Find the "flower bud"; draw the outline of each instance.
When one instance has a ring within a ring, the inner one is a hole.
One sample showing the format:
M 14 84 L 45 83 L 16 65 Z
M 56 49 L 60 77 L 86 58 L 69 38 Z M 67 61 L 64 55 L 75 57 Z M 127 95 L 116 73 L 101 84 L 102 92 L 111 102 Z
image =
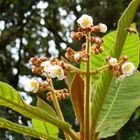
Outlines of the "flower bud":
M 110 58 L 109 61 L 108 61 L 110 65 L 114 67 L 117 63 L 117 59 L 115 58 Z
M 100 53 L 102 53 L 104 49 L 102 46 L 98 49 Z
M 127 61 L 128 60 L 128 56 L 124 56 L 122 57 L 123 61 Z
M 112 56 L 106 56 L 105 60 L 108 62 L 111 57 Z
M 99 26 L 100 32 L 101 32 L 105 33 L 107 30 L 107 26 L 105 24 L 99 23 L 98 28 Z

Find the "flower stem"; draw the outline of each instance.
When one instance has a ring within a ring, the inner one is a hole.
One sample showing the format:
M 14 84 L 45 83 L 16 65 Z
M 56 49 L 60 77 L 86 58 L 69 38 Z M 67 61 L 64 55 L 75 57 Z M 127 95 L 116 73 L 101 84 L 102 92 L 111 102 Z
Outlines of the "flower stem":
M 51 91 L 52 95 L 53 102 L 55 109 L 57 112 L 57 114 L 60 120 L 65 121 L 61 110 L 60 107 L 59 103 L 57 99 L 56 94 L 55 95 L 53 84 L 51 79 L 51 83 L 50 81 L 51 85 L 51 88 L 49 90 Z M 71 129 L 67 129 L 69 130 L 64 131 L 64 134 L 66 138 L 66 140 L 71 140 L 72 137 L 73 140 L 78 140 L 78 138 L 74 131 Z M 71 138 L 69 137 L 71 136 Z
M 70 64 L 69 63 L 70 68 L 75 71 L 75 72 L 83 75 L 84 74 L 86 74 L 86 72 L 81 70 L 81 69 L 78 68 Z
M 98 72 L 107 70 L 109 67 L 108 63 L 107 65 L 101 67 L 97 69 L 91 71 L 90 74 L 93 75 L 97 74 Z
M 90 33 L 88 33 L 88 35 L 86 37 L 87 48 L 87 52 L 89 55 L 89 59 L 86 66 L 86 87 L 85 92 L 86 90 L 85 94 L 85 98 L 84 111 L 84 129 L 85 127 L 84 132 L 84 140 L 90 140 L 90 97 L 91 99 L 90 95 L 91 97 L 90 92 L 90 42 L 88 40 L 89 36 L 90 38 Z

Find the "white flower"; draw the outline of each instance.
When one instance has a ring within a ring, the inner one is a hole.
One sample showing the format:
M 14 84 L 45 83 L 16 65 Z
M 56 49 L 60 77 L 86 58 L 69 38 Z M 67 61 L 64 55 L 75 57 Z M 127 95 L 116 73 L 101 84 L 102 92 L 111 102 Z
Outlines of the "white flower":
M 81 56 L 80 53 L 75 53 L 74 55 L 74 59 L 77 60 L 79 60 Z
M 129 62 L 127 62 L 123 64 L 121 68 L 122 68 L 122 71 L 123 75 L 127 76 L 131 76 L 134 72 L 136 69 L 133 63 Z
M 109 61 L 108 61 L 111 66 L 115 66 L 117 63 L 117 59 L 115 58 L 110 58 Z
M 92 17 L 85 14 L 83 14 L 77 21 L 78 24 L 82 27 L 91 27 L 93 24 L 93 18 Z
M 107 26 L 105 24 L 99 23 L 99 25 L 98 25 L 100 29 L 100 33 L 101 32 L 105 33 L 107 30 Z
M 30 91 L 34 93 L 36 93 L 38 91 L 39 87 L 39 83 L 36 79 L 32 78 L 30 81 L 28 86 L 30 87 L 28 87 L 29 91 Z
M 121 75 L 117 78 L 116 83 L 119 81 L 121 81 L 119 82 L 123 81 L 126 76 L 125 75 Z
M 65 78 L 63 69 L 59 66 L 57 65 L 53 65 L 49 67 L 48 68 L 48 75 L 52 78 L 56 78 L 57 76 L 58 80 L 63 80 Z
M 48 67 L 53 65 L 49 62 L 51 61 L 45 61 L 41 63 L 42 64 L 40 65 L 44 67 L 44 71 L 47 72 L 48 72 Z

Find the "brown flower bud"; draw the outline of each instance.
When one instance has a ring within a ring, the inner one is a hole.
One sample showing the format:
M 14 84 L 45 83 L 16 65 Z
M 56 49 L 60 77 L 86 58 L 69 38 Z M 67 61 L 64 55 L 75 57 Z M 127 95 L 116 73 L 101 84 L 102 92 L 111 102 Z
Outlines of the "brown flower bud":
M 85 50 L 87 47 L 86 43 L 83 43 L 82 45 L 82 49 L 80 50 Z
M 120 66 L 119 65 L 115 65 L 114 68 L 114 70 L 119 70 L 120 68 Z
M 88 41 L 92 42 L 96 42 L 95 41 L 96 38 L 94 37 L 90 37 L 89 36 Z
M 100 37 L 96 37 L 95 39 L 95 43 L 99 45 L 100 46 L 103 42 L 103 41 Z
M 99 29 L 98 25 L 92 27 L 92 32 L 100 32 L 100 27 Z
M 123 61 L 127 61 L 128 60 L 128 56 L 124 56 L 122 57 Z
M 102 46 L 97 50 L 101 53 L 102 53 L 104 49 Z
M 82 33 L 80 32 L 71 32 L 71 38 L 78 41 L 79 40 L 81 39 L 82 35 Z
M 39 60 L 41 62 L 47 61 L 49 59 L 46 57 L 40 57 Z
M 98 49 L 95 49 L 95 54 L 98 55 L 100 53 Z
M 111 71 L 113 68 L 113 66 L 109 65 L 108 67 Z
M 110 60 L 111 56 L 106 56 L 105 59 L 107 62 Z

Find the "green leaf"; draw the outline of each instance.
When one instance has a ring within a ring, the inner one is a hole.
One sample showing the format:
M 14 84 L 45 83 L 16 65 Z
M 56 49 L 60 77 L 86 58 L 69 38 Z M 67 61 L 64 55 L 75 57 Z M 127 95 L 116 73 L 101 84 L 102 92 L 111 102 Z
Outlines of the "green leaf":
M 51 135 L 55 137 L 58 137 L 58 128 L 55 126 L 47 122 L 42 121 L 37 119 L 32 119 L 32 123 L 34 128 L 39 131 L 49 135 Z M 56 113 L 51 106 L 38 97 L 37 100 L 37 107 L 38 107 L 45 111 L 50 113 L 52 116 L 56 117 Z
M 84 127 L 84 123 L 83 125 L 84 121 L 84 111 L 83 113 L 84 107 L 84 90 L 85 86 L 84 81 L 79 74 L 76 74 L 72 82 L 71 87 L 71 94 L 72 102 L 75 112 L 77 118 L 80 123 L 80 135 L 81 139 L 83 139 Z
M 37 107 L 36 107 L 29 105 L 25 104 L 25 103 L 17 91 L 13 88 L 7 84 L 2 82 L 0 82 L 0 105 L 2 105 L 10 108 L 18 112 L 27 117 L 32 118 L 38 119 L 43 121 L 48 122 L 62 129 L 68 129 L 72 126 L 71 125 L 65 122 L 63 122 L 50 115 L 50 113 L 48 112 L 46 112 L 42 110 Z
M 117 83 L 116 82 L 116 78 L 113 78 L 111 85 L 111 87 L 109 90 L 102 109 L 98 122 L 97 129 L 98 134 L 99 132 L 98 138 L 105 138 L 109 136 L 113 135 L 128 121 L 132 114 L 140 104 L 140 84 L 139 86 L 140 78 L 140 73 L 138 72 L 136 72 L 133 76 L 127 77 L 124 81 Z
M 134 49 L 130 46 L 132 45 L 133 47 L 134 40 L 130 40 L 133 41 L 127 46 L 128 45 L 126 41 L 127 33 L 125 30 L 125 28 L 130 26 L 132 22 L 137 9 L 140 3 L 140 1 L 138 0 L 133 0 L 129 5 L 128 7 L 123 14 L 118 23 L 117 34 L 116 32 L 115 42 L 113 46 L 113 49 L 110 54 L 112 55 L 112 57 L 120 58 L 122 53 L 123 54 L 126 50 L 127 55 L 132 56 L 133 55 L 134 55 L 131 59 L 131 56 L 130 58 L 129 60 L 135 63 L 135 66 L 139 65 L 138 64 L 137 55 L 138 57 L 138 51 L 137 51 L 139 46 L 134 46 L 135 49 L 131 51 L 129 50 Z M 94 134 L 93 133 L 96 129 L 97 125 L 97 122 L 99 118 L 99 115 L 102 109 L 104 102 L 109 90 L 110 87 L 111 89 L 111 85 L 113 77 L 112 73 L 108 71 L 107 71 L 103 73 L 102 74 L 98 83 L 95 95 L 94 94 L 94 98 L 92 102 L 91 112 L 92 112 L 92 138 Z M 128 38 L 133 37 L 129 35 Z M 128 112 L 131 114 L 134 112 Z M 136 57 L 134 54 L 137 54 Z M 124 97 L 124 101 L 125 103 L 125 99 Z M 138 36 L 137 39 L 138 41 Z M 122 52 L 123 50 L 123 53 Z
M 55 138 L 45 134 L 43 132 L 39 132 L 36 130 L 32 128 L 25 126 L 20 125 L 7 120 L 2 118 L 0 118 L 0 128 L 6 128 L 14 131 L 20 133 L 24 134 L 37 138 L 43 138 L 49 140 L 61 140 L 59 138 Z
M 111 52 L 114 57 L 119 58 L 121 54 L 123 47 L 124 44 L 128 33 L 126 30 L 126 28 L 130 27 L 132 23 L 134 17 L 138 7 L 140 3 L 140 0 L 132 0 L 132 1 L 124 12 L 120 19 L 119 19 L 117 28 L 117 32 L 114 45 L 113 46 L 114 50 Z

